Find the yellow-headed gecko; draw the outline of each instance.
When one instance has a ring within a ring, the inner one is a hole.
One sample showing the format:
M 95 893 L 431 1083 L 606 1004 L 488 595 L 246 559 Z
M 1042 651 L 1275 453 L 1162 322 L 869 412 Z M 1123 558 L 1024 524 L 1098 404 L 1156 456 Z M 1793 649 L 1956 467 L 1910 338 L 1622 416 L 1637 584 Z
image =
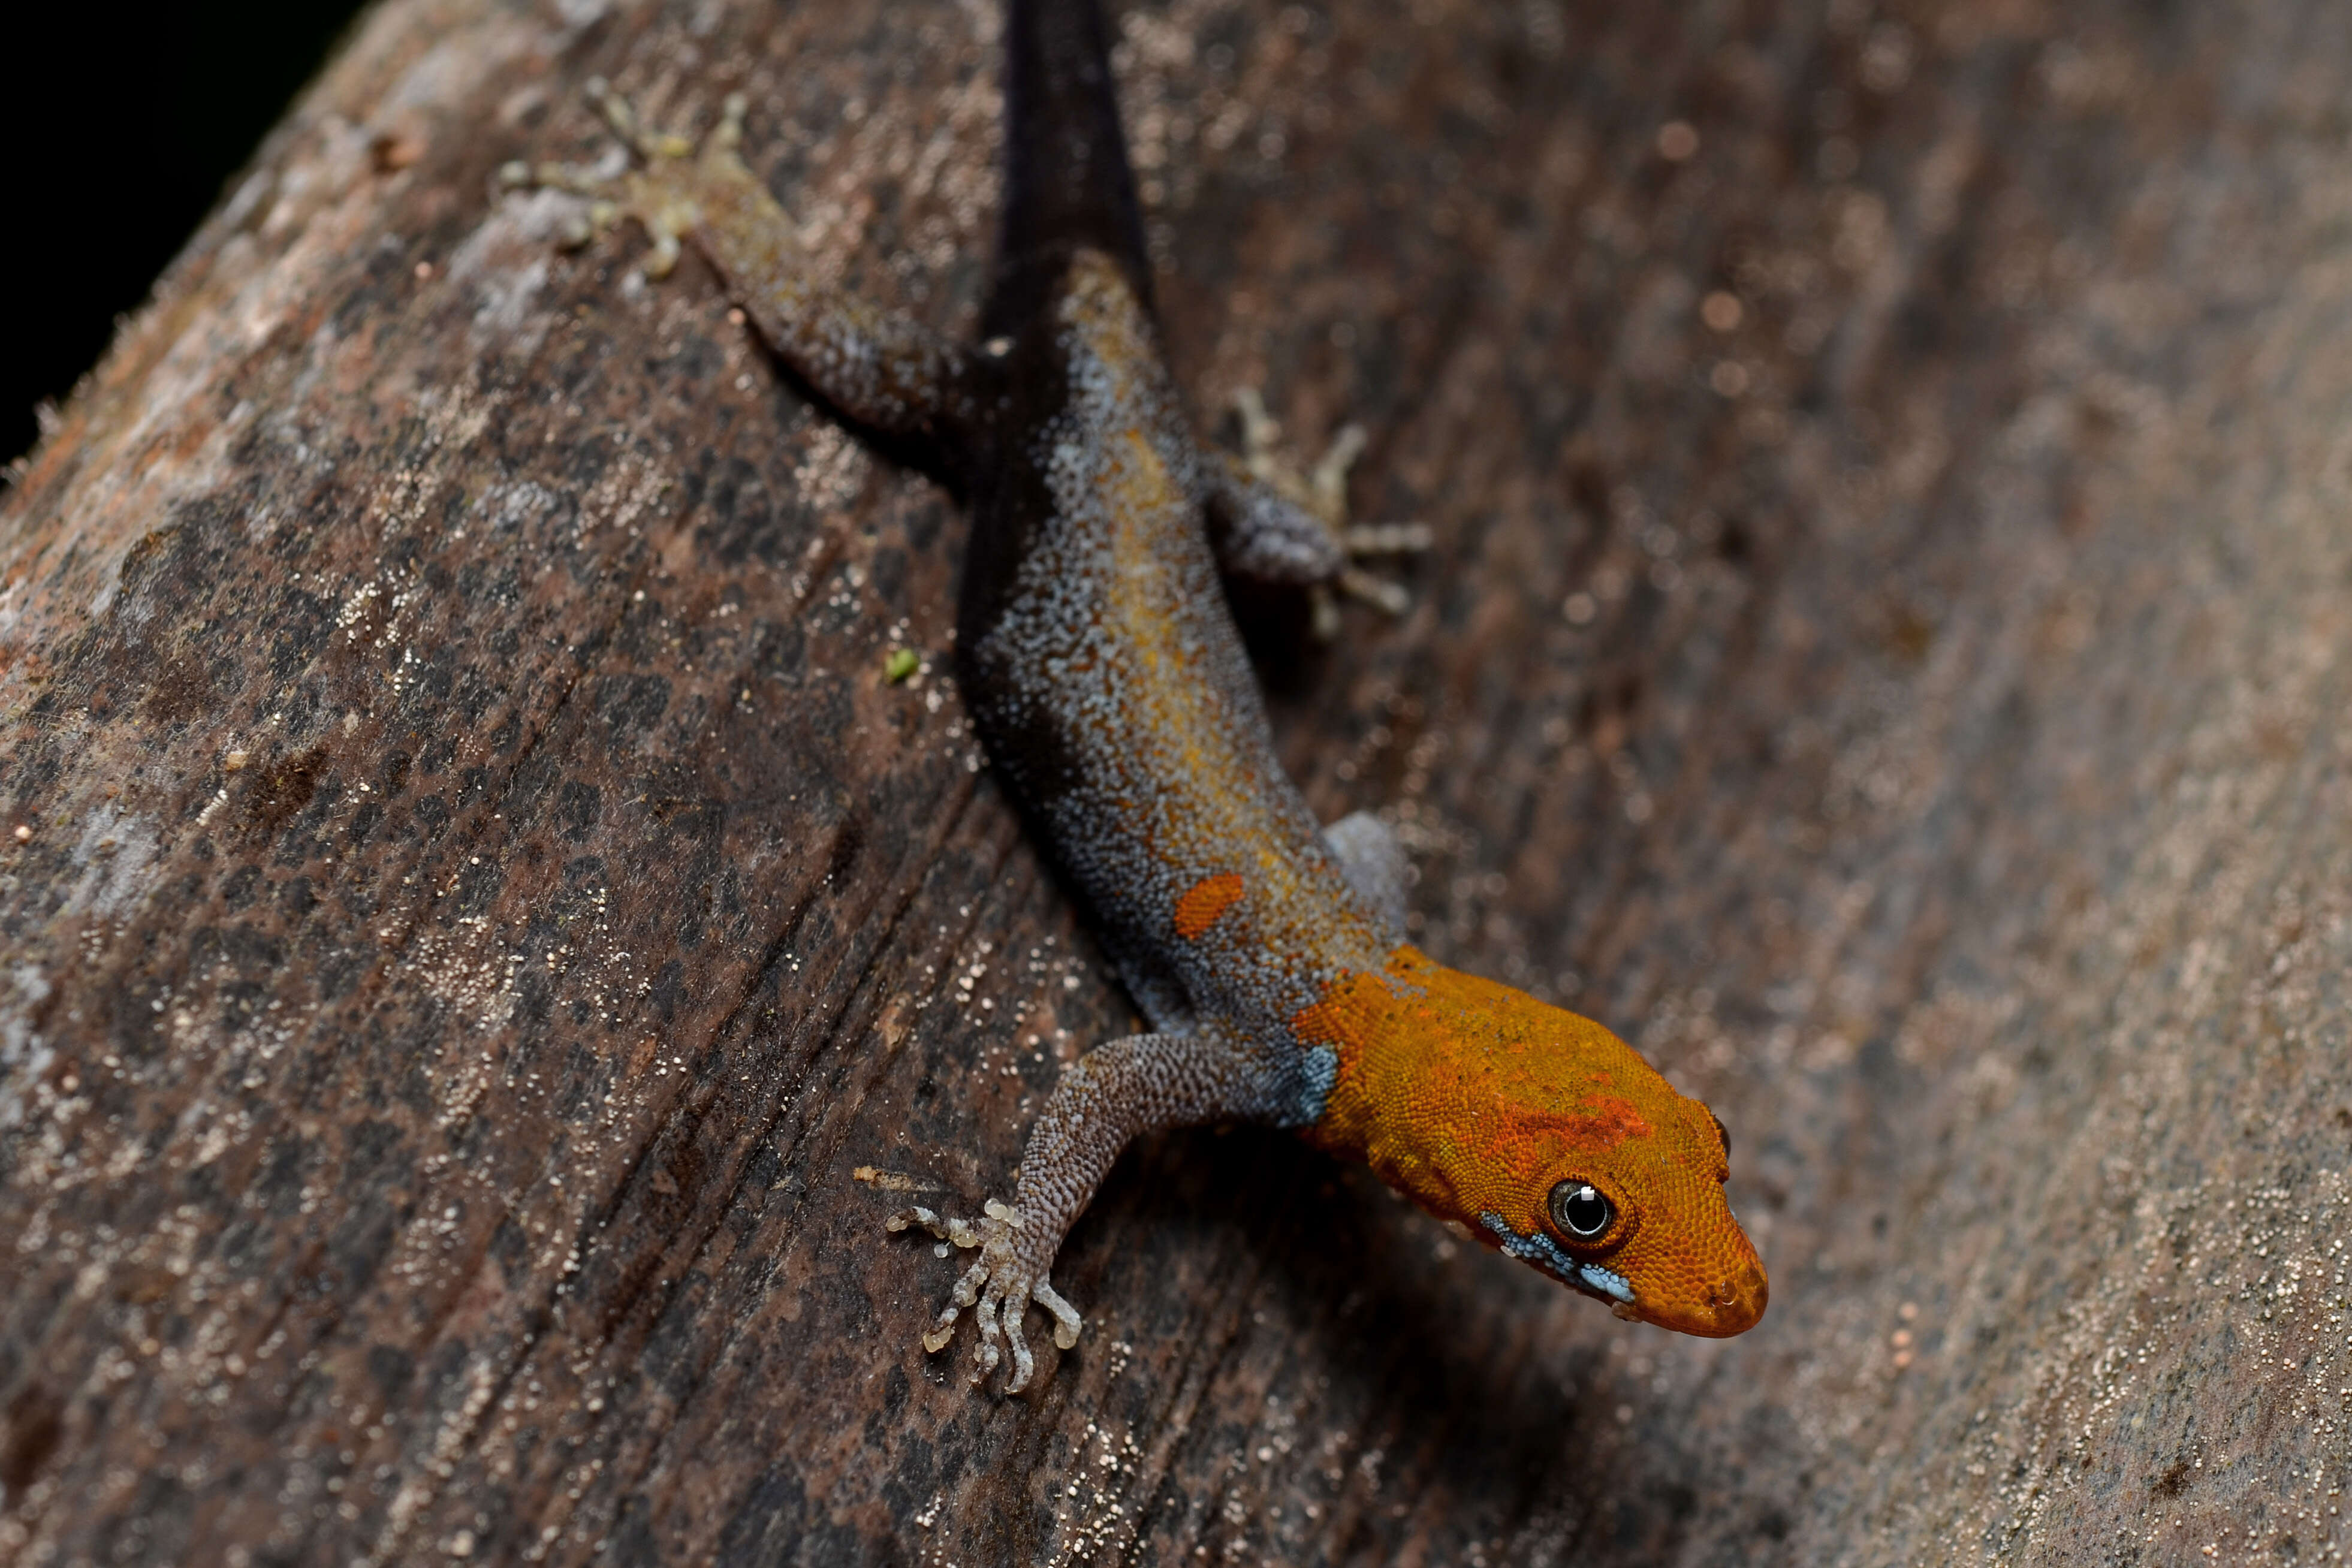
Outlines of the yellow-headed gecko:
M 1032 1302 L 1052 1314 L 1057 1343 L 1074 1345 L 1082 1319 L 1048 1281 L 1059 1244 L 1126 1143 L 1151 1130 L 1240 1118 L 1291 1128 L 1332 1154 L 1362 1161 L 1428 1211 L 1635 1320 L 1709 1337 L 1742 1332 L 1765 1310 L 1767 1275 L 1726 1201 L 1729 1139 L 1721 1123 L 1600 1024 L 1437 963 L 1405 942 L 1402 853 L 1379 820 L 1360 813 L 1322 828 L 1280 767 L 1219 570 L 1318 585 L 1352 580 L 1346 535 L 1253 466 L 1197 445 L 1160 352 L 1147 258 L 1095 0 L 1010 0 L 1004 35 L 1007 132 L 1000 251 L 974 348 L 814 280 L 778 205 L 736 155 L 744 105 L 735 98 L 703 148 L 642 132 L 623 102 L 597 90 L 642 166 L 593 190 L 597 220 L 635 216 L 654 237 L 647 270 L 666 273 L 690 236 L 777 355 L 851 422 L 931 453 L 969 494 L 972 521 L 958 622 L 957 680 L 986 747 L 1091 915 L 1150 1030 L 1097 1046 L 1067 1069 L 1030 1132 L 1010 1205 L 992 1201 L 976 1223 L 917 1209 L 892 1217 L 980 1250 L 924 1344 L 943 1349 L 963 1308 L 977 1306 L 980 1382 L 1010 1347 L 1012 1392 L 1034 1375 L 1023 1322 Z M 545 168 L 512 177 L 584 187 L 579 177 Z

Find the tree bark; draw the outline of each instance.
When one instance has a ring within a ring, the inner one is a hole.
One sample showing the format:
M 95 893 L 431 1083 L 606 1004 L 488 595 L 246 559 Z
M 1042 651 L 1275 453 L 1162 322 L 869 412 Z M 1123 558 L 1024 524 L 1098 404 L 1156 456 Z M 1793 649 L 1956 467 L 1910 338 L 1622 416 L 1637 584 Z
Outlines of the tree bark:
M 980 758 L 945 674 L 963 522 L 947 494 L 831 423 L 753 345 L 698 261 L 647 285 L 634 232 L 560 252 L 566 198 L 498 191 L 504 160 L 596 156 L 591 73 L 692 127 L 747 91 L 748 145 L 824 267 L 951 330 L 971 324 L 994 207 L 993 6 L 894 0 L 790 7 L 385 0 L 289 117 L 0 502 L 0 1563 L 1788 1563 L 2342 1561 L 2352 1409 L 2347 1312 L 2352 693 L 2352 9 L 2318 0 L 1629 6 L 1588 0 L 1172 0 L 1126 13 L 1120 61 L 1175 367 L 1203 416 L 1254 382 L 1306 446 L 1360 419 L 1359 514 L 1435 528 L 1402 620 L 1356 616 L 1336 650 L 1260 637 L 1287 759 L 1320 813 L 1383 809 L 1416 851 L 1421 944 L 1612 1023 L 1731 1127 L 1735 1197 L 1774 1274 L 1763 1325 L 1719 1344 L 1619 1323 L 1277 1133 L 1154 1139 L 1123 1160 L 1055 1271 L 1090 1327 L 1034 1398 L 978 1394 L 917 1342 L 961 1264 L 881 1230 L 899 1172 L 965 1211 L 1006 1188 L 1029 1120 L 1067 1059 L 1132 1026 L 1130 1007 Z

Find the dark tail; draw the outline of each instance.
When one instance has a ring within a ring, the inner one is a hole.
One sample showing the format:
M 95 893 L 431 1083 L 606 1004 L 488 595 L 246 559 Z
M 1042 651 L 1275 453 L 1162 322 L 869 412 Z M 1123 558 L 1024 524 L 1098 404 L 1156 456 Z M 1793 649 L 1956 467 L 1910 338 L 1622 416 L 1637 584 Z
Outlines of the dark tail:
M 1150 270 L 1097 0 L 1008 0 L 1005 32 L 1005 123 L 1003 196 L 996 269 L 982 327 L 986 336 L 1017 331 L 1043 307 L 1072 251 L 1084 247 L 1102 251 L 1120 264 L 1149 307 Z

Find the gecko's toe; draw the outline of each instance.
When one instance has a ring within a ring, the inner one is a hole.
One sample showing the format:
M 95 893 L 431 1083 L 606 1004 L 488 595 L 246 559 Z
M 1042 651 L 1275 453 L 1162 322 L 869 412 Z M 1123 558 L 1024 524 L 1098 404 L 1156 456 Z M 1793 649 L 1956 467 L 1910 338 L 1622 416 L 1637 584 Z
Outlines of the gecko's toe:
M 1276 453 L 1280 438 L 1281 425 L 1268 413 L 1258 387 L 1246 384 L 1234 391 L 1229 405 L 1239 425 L 1244 452 L 1253 469 L 1261 471 L 1261 477 L 1267 477 L 1265 470 L 1276 461 Z
M 959 1279 L 950 1295 L 950 1301 L 959 1309 L 972 1307 L 981 1298 L 982 1287 L 987 1283 L 990 1276 L 990 1265 L 987 1259 L 983 1258 L 970 1267 Z
M 1072 1304 L 1055 1291 L 1048 1280 L 1041 1279 L 1033 1289 L 1032 1297 L 1055 1319 L 1055 1342 L 1058 1349 L 1068 1350 L 1075 1346 L 1083 1327 L 1083 1319 Z
M 1017 1394 L 1027 1386 L 1034 1371 L 1034 1361 L 1023 1331 L 1022 1321 L 1025 1314 L 1025 1304 L 1008 1300 L 1004 1326 L 1013 1368 L 1013 1374 L 1004 1386 L 1006 1394 Z
M 674 269 L 682 254 L 681 243 L 676 231 L 665 226 L 654 231 L 654 245 L 643 265 L 646 275 L 650 279 L 658 279 L 665 278 Z
M 1351 421 L 1336 433 L 1323 455 L 1307 475 L 1307 483 L 1317 509 L 1327 519 L 1335 521 L 1343 516 L 1346 509 L 1346 475 L 1369 442 L 1363 426 Z
M 1341 572 L 1339 581 L 1343 592 L 1393 616 L 1402 616 L 1411 606 L 1411 595 L 1401 585 L 1382 579 L 1351 565 Z
M 988 1374 L 1004 1363 L 1004 1331 L 997 1324 L 997 1306 L 992 1294 L 981 1297 L 981 1337 L 971 1349 L 971 1387 L 979 1387 L 988 1381 Z
M 680 157 L 691 151 L 691 143 L 676 134 L 647 132 L 627 99 L 617 92 L 601 77 L 591 77 L 585 86 L 586 96 L 600 111 L 614 133 L 649 162 L 663 157 Z
M 1003 1293 L 1001 1282 L 992 1278 L 980 1298 L 977 1318 L 979 1327 L 981 1357 L 986 1368 L 994 1368 L 1001 1357 L 1000 1344 L 1002 1334 L 999 1314 Z

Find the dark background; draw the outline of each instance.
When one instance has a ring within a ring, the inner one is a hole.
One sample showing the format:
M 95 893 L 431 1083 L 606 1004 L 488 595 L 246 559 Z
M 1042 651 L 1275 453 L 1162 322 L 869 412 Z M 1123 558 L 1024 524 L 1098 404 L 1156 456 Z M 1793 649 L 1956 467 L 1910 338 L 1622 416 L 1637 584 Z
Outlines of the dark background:
M 172 6 L 70 5 L 47 11 L 46 43 L 0 100 L 0 127 L 20 191 L 12 209 L 27 220 L 18 239 L 0 247 L 0 297 L 13 302 L 6 353 L 0 355 L 0 462 L 26 452 L 38 436 L 33 407 L 43 397 L 61 401 L 108 345 L 116 316 L 134 309 L 297 90 L 312 75 L 359 6 L 353 0 L 195 0 Z

